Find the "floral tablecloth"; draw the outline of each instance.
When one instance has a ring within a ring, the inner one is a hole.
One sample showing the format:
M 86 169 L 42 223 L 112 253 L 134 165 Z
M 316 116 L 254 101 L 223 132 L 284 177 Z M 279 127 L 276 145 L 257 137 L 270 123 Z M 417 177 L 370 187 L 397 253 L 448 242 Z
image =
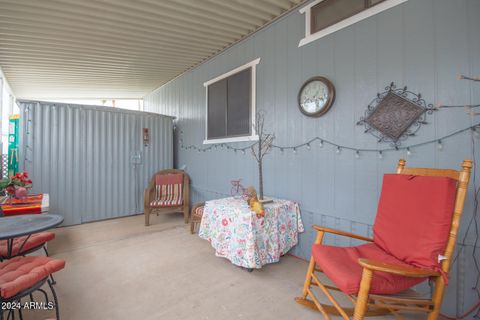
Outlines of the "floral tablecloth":
M 304 231 L 298 204 L 292 201 L 276 199 L 272 202 L 264 205 L 266 216 L 258 218 L 250 208 L 245 200 L 231 197 L 206 202 L 199 232 L 200 237 L 209 241 L 216 252 L 217 256 L 226 258 L 236 265 L 247 268 L 260 268 L 265 264 L 278 262 L 281 256 L 285 254 L 298 243 L 298 233 Z

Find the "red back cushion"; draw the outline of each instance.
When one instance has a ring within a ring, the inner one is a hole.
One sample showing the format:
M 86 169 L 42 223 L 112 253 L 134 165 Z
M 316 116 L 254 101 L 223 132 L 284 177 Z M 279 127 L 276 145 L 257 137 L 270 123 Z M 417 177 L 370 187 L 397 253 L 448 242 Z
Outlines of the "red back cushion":
M 396 174 L 385 174 L 377 214 L 373 229 L 374 233 L 374 241 L 377 245 L 388 253 L 409 264 L 430 269 L 439 268 L 438 255 L 443 254 L 448 239 L 456 194 L 456 180 L 444 177 L 438 177 L 416 176 Z
M 155 184 L 158 185 L 169 185 L 182 184 L 183 182 L 183 174 L 179 173 L 174 173 L 176 174 L 157 174 L 155 177 Z

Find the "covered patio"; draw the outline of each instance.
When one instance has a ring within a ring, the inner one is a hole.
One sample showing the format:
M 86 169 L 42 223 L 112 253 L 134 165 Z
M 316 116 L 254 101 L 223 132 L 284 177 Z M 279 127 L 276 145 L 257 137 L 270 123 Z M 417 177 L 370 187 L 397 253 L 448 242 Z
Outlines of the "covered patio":
M 475 319 L 480 313 L 479 206 L 480 113 L 480 3 L 476 0 L 171 0 L 44 0 L 0 0 L 0 122 L 2 158 L 0 189 L 0 320 L 161 319 Z

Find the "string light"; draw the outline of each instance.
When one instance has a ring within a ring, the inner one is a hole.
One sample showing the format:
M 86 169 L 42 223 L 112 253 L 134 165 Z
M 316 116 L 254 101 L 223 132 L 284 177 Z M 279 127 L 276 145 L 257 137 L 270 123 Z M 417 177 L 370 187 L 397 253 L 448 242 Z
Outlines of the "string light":
M 317 140 L 320 148 L 324 147 L 325 144 L 330 145 L 335 148 L 335 151 L 338 155 L 344 149 L 351 151 L 358 160 L 362 152 L 367 153 L 373 152 L 377 153 L 379 159 L 383 158 L 385 152 L 391 152 L 405 150 L 408 157 L 413 153 L 412 148 L 435 143 L 439 150 L 443 150 L 444 146 L 443 142 L 444 140 L 470 130 L 475 137 L 480 137 L 480 122 L 474 125 L 454 132 L 443 137 L 407 146 L 393 146 L 380 149 L 359 149 L 352 147 L 335 143 L 319 137 L 316 137 L 300 144 L 291 146 L 286 146 L 272 145 L 272 148 L 279 149 L 282 154 L 284 153 L 285 149 L 290 150 L 293 150 L 294 155 L 298 153 L 298 149 L 304 147 L 310 151 L 312 148 L 312 143 Z M 181 148 L 187 150 L 195 150 L 199 152 L 206 152 L 214 149 L 222 149 L 233 150 L 236 154 L 238 150 L 244 154 L 252 147 L 258 144 L 258 142 L 254 142 L 247 146 L 238 148 L 224 143 L 203 147 L 199 147 L 192 145 L 184 145 L 184 139 L 180 138 L 179 140 Z M 180 133 L 184 133 L 181 130 Z

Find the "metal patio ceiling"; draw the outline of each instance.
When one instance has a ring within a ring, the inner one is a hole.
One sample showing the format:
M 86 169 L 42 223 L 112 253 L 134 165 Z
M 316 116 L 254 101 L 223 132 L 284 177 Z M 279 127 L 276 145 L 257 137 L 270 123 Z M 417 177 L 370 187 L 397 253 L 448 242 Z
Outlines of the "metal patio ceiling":
M 277 18 L 299 4 L 303 0 L 41 0 L 0 0 L 0 64 L 17 98 L 31 99 L 140 98 L 156 88 Z

